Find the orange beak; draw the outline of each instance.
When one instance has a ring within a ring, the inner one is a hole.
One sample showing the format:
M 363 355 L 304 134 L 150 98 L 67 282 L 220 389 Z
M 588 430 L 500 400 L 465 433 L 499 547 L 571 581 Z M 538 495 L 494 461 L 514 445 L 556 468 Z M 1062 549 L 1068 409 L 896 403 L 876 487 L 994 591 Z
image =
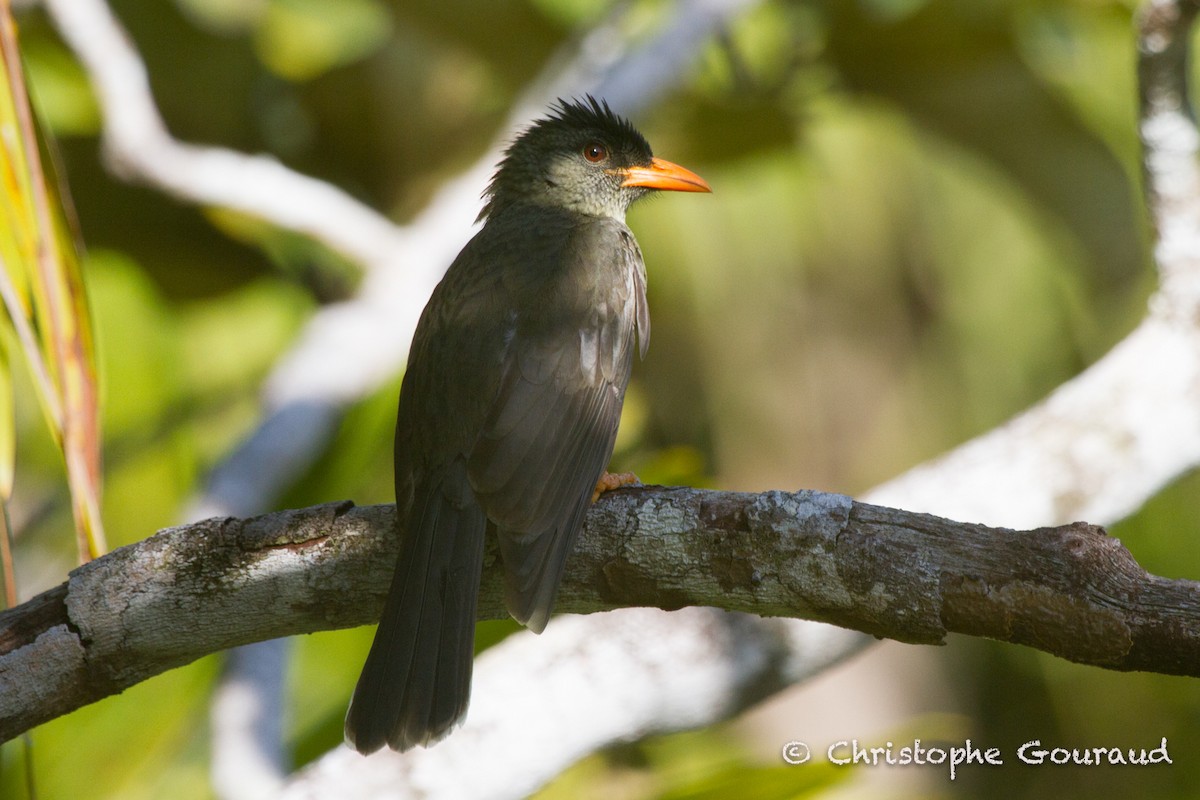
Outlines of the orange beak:
M 635 167 L 619 170 L 626 177 L 621 186 L 630 187 L 645 187 L 659 190 L 693 192 L 711 192 L 711 188 L 704 179 L 687 169 L 671 162 L 655 157 L 649 167 Z

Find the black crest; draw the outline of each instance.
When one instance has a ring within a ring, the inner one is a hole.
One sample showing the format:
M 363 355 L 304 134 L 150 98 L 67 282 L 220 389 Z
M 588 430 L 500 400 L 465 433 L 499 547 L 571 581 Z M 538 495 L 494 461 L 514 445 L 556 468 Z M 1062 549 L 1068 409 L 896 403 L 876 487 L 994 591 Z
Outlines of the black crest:
M 606 101 L 587 94 L 583 100 L 573 99 L 569 101 L 559 98 L 551 108 L 550 115 L 533 123 L 520 138 L 522 138 L 548 126 L 560 123 L 574 128 L 602 133 L 610 142 L 634 149 L 645 150 L 648 154 L 651 148 L 645 138 L 629 121 L 612 110 Z
M 587 94 L 581 99 L 558 99 L 550 106 L 549 114 L 534 121 L 517 136 L 504 152 L 504 156 L 483 195 L 485 205 L 479 216 L 480 221 L 485 218 L 496 208 L 497 201 L 513 174 L 529 168 L 538 151 L 550 148 L 559 143 L 570 146 L 580 137 L 602 139 L 617 152 L 623 153 L 630 163 L 649 163 L 652 156 L 650 145 L 642 134 L 625 118 L 614 112 L 605 100 Z

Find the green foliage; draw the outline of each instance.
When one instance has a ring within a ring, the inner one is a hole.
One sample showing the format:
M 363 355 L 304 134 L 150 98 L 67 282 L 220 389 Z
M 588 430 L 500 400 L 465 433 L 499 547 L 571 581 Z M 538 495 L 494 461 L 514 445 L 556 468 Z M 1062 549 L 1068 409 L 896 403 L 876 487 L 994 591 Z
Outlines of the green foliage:
M 332 68 L 357 61 L 378 49 L 390 35 L 390 20 L 383 4 L 377 0 L 340 0 L 336 4 L 315 0 L 269 0 L 260 26 L 255 35 L 256 50 L 267 66 L 282 77 L 291 80 L 305 80 L 316 76 Z
M 666 197 L 634 208 L 630 221 L 646 254 L 655 331 L 649 355 L 635 370 L 615 460 L 647 481 L 754 490 L 807 487 L 858 492 L 1013 415 L 1094 360 L 1136 324 L 1153 283 L 1140 203 L 1130 3 L 1087 0 L 853 0 L 837 3 L 772 0 L 737 22 L 724 40 L 706 45 L 687 84 L 635 118 L 661 155 L 695 169 L 713 184 L 714 195 L 685 203 Z M 172 132 L 186 140 L 265 151 L 400 218 L 410 215 L 493 138 L 511 99 L 558 47 L 612 7 L 592 0 L 532 0 L 528 3 L 179 0 L 174 3 L 113 2 L 148 61 L 154 90 Z M 104 514 L 119 545 L 176 522 L 211 466 L 251 429 L 260 410 L 260 382 L 315 308 L 352 290 L 357 270 L 290 233 L 218 210 L 198 210 L 110 178 L 99 164 L 95 103 L 51 29 L 33 12 L 21 22 L 30 74 L 53 131 L 62 136 L 71 185 L 92 254 L 85 268 L 96 315 L 106 459 Z M 1020 649 L 958 640 L 928 655 L 953 675 L 936 700 L 914 699 L 913 730 L 930 736 L 926 713 L 948 707 L 966 719 L 967 736 L 1006 747 L 1040 736 L 1079 745 L 1138 744 L 1166 734 L 1184 753 L 1196 751 L 1200 697 L 1190 681 L 1082 668 Z M 207 699 L 218 660 L 206 659 L 35 730 L 35 764 L 41 798 L 207 797 Z M 659 739 L 590 757 L 541 795 L 652 798 L 820 796 L 857 772 L 786 768 L 769 752 L 724 729 Z M 60 533 L 71 521 L 57 456 L 38 418 L 29 380 L 17 367 L 14 404 L 19 445 L 16 559 L 26 593 L 57 584 L 73 561 Z M 338 744 L 343 710 L 372 633 L 362 629 L 300 638 L 290 666 L 287 735 L 297 765 Z M 363 503 L 388 501 L 397 379 L 350 409 L 327 452 L 282 502 L 290 507 L 347 498 Z M 1159 773 L 1001 769 L 935 789 L 945 796 L 1191 796 L 1200 777 L 1185 757 Z M 1196 579 L 1197 476 L 1186 476 L 1115 531 L 1152 572 Z M 24 797 L 16 743 L 0 748 L 0 797 Z M 647 30 L 673 5 L 639 1 L 629 29 Z M 480 646 L 500 640 L 512 624 L 481 625 Z
M 23 49 L 29 81 L 44 123 L 59 136 L 95 136 L 100 131 L 100 112 L 89 83 L 82 69 L 63 45 L 47 38 L 34 38 Z
M 750 752 L 726 732 L 717 729 L 653 737 L 637 744 L 619 746 L 586 758 L 535 795 L 536 800 L 584 800 L 619 797 L 628 800 L 724 800 L 735 797 L 746 800 L 801 800 L 818 797 L 851 779 L 854 770 L 836 767 L 822 760 L 797 766 L 788 765 L 774 752 L 769 760 Z
M 120 545 L 138 540 L 155 529 L 177 523 L 181 506 L 196 489 L 206 470 L 232 448 L 258 418 L 259 384 L 274 361 L 289 343 L 312 304 L 306 294 L 287 282 L 262 280 L 205 301 L 173 303 L 164 298 L 137 263 L 114 251 L 95 251 L 89 262 L 89 283 L 96 304 L 99 356 L 105 376 L 102 399 L 110 460 L 105 511 Z
M 207 780 L 208 756 L 207 698 L 217 674 L 218 658 L 212 657 L 151 679 L 97 705 L 89 706 L 41 727 L 34 733 L 34 766 L 39 798 L 111 797 L 126 800 L 150 800 L 167 797 L 183 800 L 204 800 L 212 796 Z M 23 798 L 23 791 L 0 780 L 0 797 Z M 86 754 L 69 746 L 69 742 L 88 742 Z
M 44 138 L 31 103 L 14 22 L 7 2 L 0 7 L 0 297 L 5 311 L 5 336 L 0 342 L 5 378 L 11 379 L 11 361 L 18 351 L 31 372 L 51 434 L 61 450 L 72 503 L 79 560 L 87 561 L 107 550 L 99 506 L 100 484 L 100 430 L 90 308 L 81 271 L 80 247 L 69 198 L 59 184 L 52 143 Z M 6 396 L 0 424 L 0 456 L 8 460 L 0 469 L 0 505 L 5 514 L 13 485 L 14 431 L 13 404 Z M 2 546 L 4 571 L 11 568 L 8 540 Z M 16 583 L 10 574 L 4 580 L 11 587 Z M 6 524 L 0 534 L 10 536 Z

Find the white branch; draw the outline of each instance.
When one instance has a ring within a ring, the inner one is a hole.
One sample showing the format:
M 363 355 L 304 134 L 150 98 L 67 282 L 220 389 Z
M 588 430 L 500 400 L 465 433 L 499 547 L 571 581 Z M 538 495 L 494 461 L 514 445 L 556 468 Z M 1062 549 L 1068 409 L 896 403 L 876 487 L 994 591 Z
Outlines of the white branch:
M 1131 513 L 1171 481 L 1200 462 L 1200 327 L 1200 305 L 1196 306 L 1192 322 L 1166 318 L 1158 310 L 1172 305 L 1161 291 L 1148 319 L 1092 367 L 1013 420 L 929 463 L 916 468 L 866 495 L 873 502 L 1013 527 L 1056 524 L 1081 519 L 1116 521 Z
M 145 183 L 188 202 L 237 210 L 308 235 L 367 267 L 387 264 L 399 235 L 395 226 L 384 217 L 330 184 L 292 171 L 267 155 L 252 156 L 223 148 L 199 146 L 178 141 L 167 130 L 152 97 L 145 65 L 104 0 L 43 0 L 57 28 L 88 73 L 103 112 L 103 145 L 110 167 L 124 179 Z
M 476 661 L 472 705 L 465 725 L 437 747 L 397 757 L 394 753 L 365 758 L 349 748 L 337 748 L 302 772 L 281 795 L 289 800 L 328 798 L 471 798 L 485 800 L 527 797 L 570 764 L 602 746 L 664 732 L 703 727 L 744 707 L 752 678 L 769 675 L 782 686 L 817 673 L 857 651 L 856 640 L 870 638 L 818 623 L 792 624 L 784 620 L 766 620 L 704 608 L 690 608 L 669 613 L 651 609 L 631 609 L 582 617 L 559 617 L 541 637 L 514 636 L 484 654 Z

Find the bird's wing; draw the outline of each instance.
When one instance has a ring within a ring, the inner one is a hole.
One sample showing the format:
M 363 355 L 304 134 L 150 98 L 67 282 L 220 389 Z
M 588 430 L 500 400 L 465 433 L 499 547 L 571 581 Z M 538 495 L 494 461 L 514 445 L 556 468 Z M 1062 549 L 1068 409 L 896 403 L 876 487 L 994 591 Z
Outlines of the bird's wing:
M 386 744 L 398 750 L 431 743 L 446 735 L 466 711 L 473 657 L 477 594 L 487 519 L 470 486 L 466 461 L 498 388 L 514 322 L 495 262 L 492 234 L 480 233 L 465 247 L 433 293 L 416 329 L 402 388 L 396 429 L 395 472 L 398 522 L 403 533 L 392 585 L 372 647 L 355 691 L 345 723 L 346 738 L 361 752 L 368 753 Z
M 561 248 L 553 274 L 522 278 L 529 284 L 516 289 L 523 312 L 507 352 L 498 391 L 468 463 L 471 483 L 482 506 L 497 527 L 508 580 L 507 602 L 513 617 L 539 631 L 547 620 L 565 560 L 580 527 L 596 482 L 611 456 L 637 336 L 647 339 L 644 269 L 640 252 L 627 227 L 607 219 L 573 228 Z
M 438 472 L 458 459 L 467 459 L 498 392 L 516 322 L 511 300 L 503 285 L 503 271 L 494 263 L 505 259 L 497 254 L 491 231 L 485 228 L 468 243 L 436 288 L 423 313 L 412 342 L 400 396 L 395 445 L 395 471 L 397 506 L 403 523 L 414 500 L 415 477 Z

